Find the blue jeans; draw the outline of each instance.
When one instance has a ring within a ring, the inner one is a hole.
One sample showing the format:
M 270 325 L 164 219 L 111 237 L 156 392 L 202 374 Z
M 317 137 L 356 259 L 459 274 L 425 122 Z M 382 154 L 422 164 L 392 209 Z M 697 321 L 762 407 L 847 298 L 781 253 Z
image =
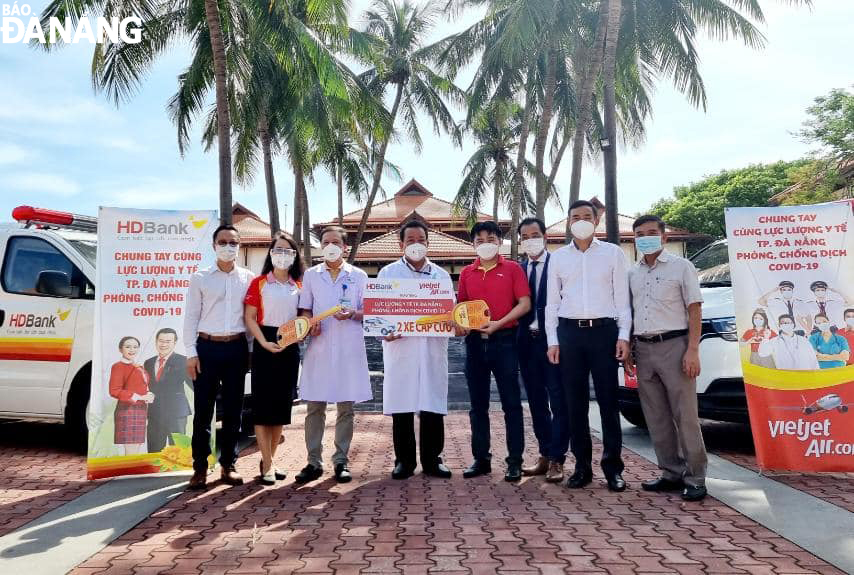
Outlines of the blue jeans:
M 569 430 L 568 411 L 559 366 L 550 363 L 546 355 L 547 345 L 545 334 L 542 330 L 533 337 L 526 325 L 519 329 L 518 350 L 520 370 L 527 395 L 534 433 L 538 442 L 540 455 L 563 465 L 569 446 Z
M 518 366 L 515 329 L 507 329 L 494 334 L 488 339 L 482 339 L 480 332 L 472 332 L 466 339 L 466 365 L 465 370 L 471 405 L 469 413 L 472 433 L 471 443 L 473 455 L 476 461 L 491 462 L 489 409 L 490 399 L 490 374 L 494 375 L 498 390 L 504 415 L 508 456 L 506 460 L 507 464 L 521 464 L 524 445 L 522 407 L 520 389 L 518 379 Z

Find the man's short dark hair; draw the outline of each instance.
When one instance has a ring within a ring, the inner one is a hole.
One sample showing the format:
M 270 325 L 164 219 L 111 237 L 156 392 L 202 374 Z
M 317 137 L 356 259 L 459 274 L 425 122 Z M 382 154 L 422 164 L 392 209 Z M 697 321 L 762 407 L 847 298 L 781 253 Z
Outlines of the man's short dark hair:
M 346 244 L 347 238 L 347 234 L 346 230 L 342 227 L 337 225 L 331 225 L 323 228 L 319 236 L 319 240 L 322 241 L 323 236 L 327 233 L 331 232 L 335 232 L 339 234 L 341 238 L 342 242 Z
M 782 320 L 786 319 L 791 320 L 792 323 L 795 324 L 795 320 L 793 316 L 793 315 L 788 314 L 784 314 L 779 316 L 778 320 L 778 324 L 783 321 Z
M 171 334 L 175 336 L 175 341 L 178 342 L 178 336 L 176 330 L 167 326 L 166 328 L 162 328 L 156 332 L 155 341 L 161 336 L 159 335 L 167 334 Z
M 665 233 L 665 224 L 663 220 L 658 216 L 650 214 L 646 214 L 639 217 L 634 221 L 632 225 L 632 229 L 635 230 L 642 225 L 652 222 L 656 223 L 661 233 Z
M 399 238 L 402 243 L 404 240 L 406 230 L 412 228 L 419 228 L 423 230 L 425 235 L 425 238 L 429 238 L 429 231 L 428 227 L 424 223 L 419 220 L 410 220 L 401 227 L 399 231 Z
M 854 308 L 848 308 L 844 310 L 843 314 L 843 318 L 847 316 L 849 314 L 854 314 Z
M 525 217 L 519 224 L 517 228 L 517 233 L 521 235 L 521 229 L 525 226 L 533 224 L 537 224 L 541 232 L 545 235 L 546 231 L 546 227 L 544 222 L 540 219 L 535 217 Z
M 826 282 L 821 280 L 817 280 L 819 281 L 814 281 L 810 286 L 810 290 L 813 291 L 820 288 L 823 289 L 827 289 L 828 286 Z
M 592 210 L 594 217 L 598 217 L 598 211 L 595 205 L 591 202 L 587 200 L 577 200 L 569 206 L 568 213 L 577 208 L 582 207 L 588 207 Z
M 778 287 L 780 288 L 787 287 L 793 289 L 794 289 L 794 283 L 788 280 L 784 280 L 780 282 L 779 281 Z
M 232 225 L 228 224 L 222 224 L 215 229 L 213 233 L 212 239 L 215 244 L 218 234 L 222 231 L 233 231 L 240 237 L 239 231 Z
M 472 240 L 481 232 L 485 232 L 495 234 L 500 240 L 502 237 L 502 233 L 497 223 L 491 220 L 487 220 L 475 224 L 471 229 L 470 235 Z

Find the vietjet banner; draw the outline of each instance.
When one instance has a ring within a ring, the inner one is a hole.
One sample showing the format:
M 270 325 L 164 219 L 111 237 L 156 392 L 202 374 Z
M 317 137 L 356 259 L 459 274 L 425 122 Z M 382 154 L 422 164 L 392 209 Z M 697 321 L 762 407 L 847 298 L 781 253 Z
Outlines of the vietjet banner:
M 854 221 L 851 204 L 837 203 L 806 206 L 726 209 L 727 236 L 738 333 L 750 419 L 759 467 L 764 469 L 810 471 L 854 471 L 854 285 Z
M 193 391 L 187 372 L 182 329 L 185 296 L 192 273 L 212 264 L 211 236 L 218 223 L 215 211 L 173 211 L 100 208 L 98 223 L 97 277 L 92 382 L 88 420 L 89 426 L 88 477 L 92 479 L 120 475 L 192 469 L 191 450 Z

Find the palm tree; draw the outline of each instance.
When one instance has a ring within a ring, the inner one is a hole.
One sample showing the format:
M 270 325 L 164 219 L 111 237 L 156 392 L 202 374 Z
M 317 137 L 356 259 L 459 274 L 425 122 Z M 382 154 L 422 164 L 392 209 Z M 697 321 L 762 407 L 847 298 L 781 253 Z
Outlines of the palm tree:
M 379 141 L 372 183 L 349 257 L 350 262 L 354 261 L 377 193 L 380 187 L 385 157 L 395 122 L 400 114 L 404 121 L 407 134 L 419 152 L 421 148 L 421 138 L 417 123 L 417 111 L 424 111 L 433 123 L 435 133 L 446 131 L 460 144 L 459 131 L 445 103 L 445 99 L 463 103 L 463 93 L 450 80 L 431 69 L 436 56 L 435 47 L 422 45 L 439 12 L 437 5 L 431 1 L 416 6 L 408 0 L 375 0 L 372 9 L 366 12 L 366 28 L 361 36 L 372 49 L 369 53 L 360 54 L 360 58 L 372 67 L 360 76 L 375 95 L 383 96 L 388 87 L 394 87 L 394 97 L 386 132 Z
M 604 134 L 603 155 L 605 171 L 605 203 L 608 208 L 606 212 L 606 235 L 609 242 L 619 245 L 619 232 L 618 225 L 616 167 L 617 158 L 616 151 L 616 123 L 615 119 L 616 109 L 615 81 L 617 48 L 622 8 L 622 0 L 609 0 L 603 61 L 604 107 Z

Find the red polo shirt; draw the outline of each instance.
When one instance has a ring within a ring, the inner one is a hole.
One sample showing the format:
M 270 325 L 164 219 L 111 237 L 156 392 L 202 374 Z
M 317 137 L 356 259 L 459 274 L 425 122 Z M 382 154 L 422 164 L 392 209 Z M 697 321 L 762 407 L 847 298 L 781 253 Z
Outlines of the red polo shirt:
M 495 266 L 486 271 L 482 266 L 479 258 L 462 270 L 458 284 L 458 301 L 462 302 L 481 299 L 487 302 L 490 310 L 490 315 L 493 320 L 500 320 L 510 312 L 516 305 L 521 297 L 530 296 L 530 291 L 526 276 L 520 265 L 499 255 Z M 503 326 L 506 328 L 515 327 L 518 323 L 514 321 Z

